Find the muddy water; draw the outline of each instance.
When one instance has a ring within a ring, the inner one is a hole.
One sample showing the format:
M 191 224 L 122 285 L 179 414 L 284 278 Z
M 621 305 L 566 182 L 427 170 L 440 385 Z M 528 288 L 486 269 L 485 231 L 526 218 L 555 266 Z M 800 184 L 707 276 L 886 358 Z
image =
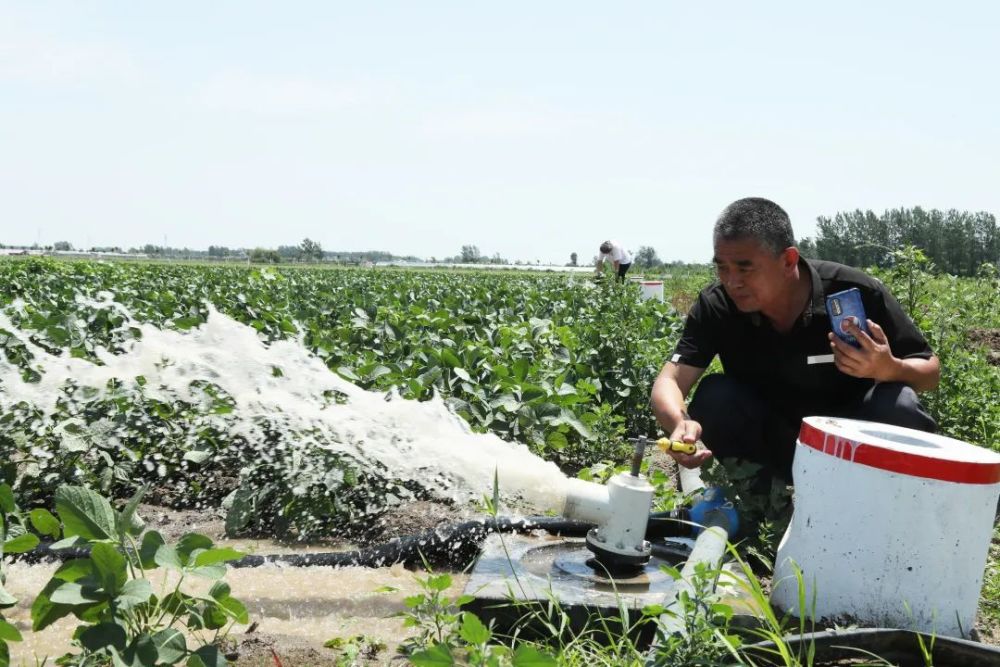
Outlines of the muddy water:
M 360 635 L 385 642 L 388 656 L 413 631 L 403 627 L 402 619 L 392 616 L 406 609 L 402 599 L 422 591 L 415 577 L 419 575 L 400 566 L 385 568 L 288 568 L 269 565 L 258 568 L 230 570 L 224 579 L 231 585 L 233 595 L 245 603 L 252 621 L 258 624 L 254 632 L 269 635 L 277 640 L 276 651 L 280 656 L 283 646 L 311 646 L 320 652 L 335 655 L 333 651 L 321 647 L 324 642 L 336 637 L 347 638 Z M 12 665 L 37 665 L 46 655 L 51 659 L 71 650 L 70 637 L 78 622 L 75 618 L 63 619 L 39 633 L 31 632 L 30 607 L 35 593 L 43 588 L 56 568 L 56 564 L 28 566 L 20 562 L 8 566 L 7 589 L 20 600 L 15 607 L 5 611 L 6 618 L 22 632 L 25 641 L 11 643 Z M 466 575 L 455 574 L 449 597 L 458 596 L 467 579 Z M 195 580 L 185 583 L 185 590 L 207 592 L 210 582 Z M 149 576 L 155 591 L 165 583 L 162 571 L 156 570 Z M 233 635 L 238 636 L 246 631 L 245 626 L 235 626 Z M 379 592 L 384 587 L 395 588 L 393 592 Z

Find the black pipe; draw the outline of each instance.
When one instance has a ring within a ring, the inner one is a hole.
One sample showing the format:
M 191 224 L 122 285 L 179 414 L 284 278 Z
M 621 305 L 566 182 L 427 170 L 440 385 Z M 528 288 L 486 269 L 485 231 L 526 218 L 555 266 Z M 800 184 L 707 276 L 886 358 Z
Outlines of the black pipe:
M 915 665 L 929 664 L 960 667 L 996 667 L 1000 662 L 1000 648 L 962 639 L 943 636 L 935 636 L 906 630 L 878 628 L 866 628 L 817 632 L 785 636 L 782 641 L 793 654 L 803 655 L 811 654 L 816 661 L 855 660 L 877 655 L 892 664 Z M 760 664 L 771 665 L 784 665 L 775 642 L 762 642 L 743 646 L 742 651 Z M 924 646 L 931 655 L 931 662 L 926 662 L 918 637 L 922 639 Z
M 381 567 L 400 563 L 415 567 L 424 564 L 463 567 L 472 562 L 479 552 L 482 540 L 489 534 L 495 532 L 525 532 L 542 529 L 552 534 L 573 537 L 583 537 L 595 524 L 550 517 L 533 517 L 518 519 L 498 517 L 441 526 L 416 535 L 395 538 L 381 545 L 354 551 L 271 555 L 250 555 L 228 563 L 232 568 L 255 567 L 269 563 L 300 567 L 305 566 L 352 566 Z M 14 557 L 32 563 L 47 559 L 66 560 L 89 557 L 89 549 L 76 547 L 64 549 L 51 549 L 52 542 L 43 542 L 30 551 Z
M 645 539 L 652 541 L 656 539 L 667 537 L 688 537 L 693 535 L 693 526 L 687 508 L 682 508 L 676 510 L 652 513 L 648 517 Z
M 495 532 L 524 532 L 540 529 L 553 534 L 576 537 L 585 535 L 594 524 L 557 518 L 539 517 L 520 519 L 500 517 L 443 526 L 417 535 L 395 538 L 382 545 L 361 550 L 327 553 L 250 556 L 228 563 L 233 567 L 254 567 L 269 563 L 293 566 L 352 566 L 381 567 L 400 563 L 411 566 L 419 566 L 425 563 L 433 565 L 449 565 L 463 567 L 471 563 L 478 555 L 481 541 L 489 534 Z
M 315 566 L 338 567 L 348 566 L 381 567 L 401 563 L 407 566 L 418 567 L 424 564 L 462 568 L 472 563 L 479 553 L 482 540 L 491 533 L 528 532 L 534 530 L 544 530 L 551 534 L 569 537 L 583 537 L 595 525 L 591 523 L 550 517 L 533 517 L 518 519 L 499 517 L 471 521 L 443 526 L 414 535 L 395 538 L 381 545 L 352 551 L 265 555 L 250 555 L 228 563 L 233 568 L 255 567 L 270 563 L 296 567 Z M 650 515 L 646 538 L 653 542 L 654 555 L 672 562 L 683 560 L 683 548 L 654 542 L 661 537 L 687 535 L 691 531 L 677 512 L 665 512 Z M 78 548 L 53 550 L 50 543 L 42 543 L 32 551 L 21 555 L 21 559 L 34 563 L 45 558 L 64 560 L 89 557 L 89 550 Z

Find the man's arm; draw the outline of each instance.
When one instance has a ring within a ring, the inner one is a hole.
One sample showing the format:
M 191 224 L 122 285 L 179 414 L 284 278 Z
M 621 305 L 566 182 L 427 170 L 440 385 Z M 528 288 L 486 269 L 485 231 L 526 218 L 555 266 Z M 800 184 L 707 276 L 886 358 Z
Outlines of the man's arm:
M 654 383 L 651 393 L 650 406 L 658 422 L 671 439 L 691 443 L 697 442 L 701 435 L 701 425 L 690 418 L 685 409 L 685 399 L 693 386 L 705 369 L 671 362 L 667 362 Z M 698 467 L 712 455 L 708 449 L 701 449 L 690 455 L 677 452 L 670 453 L 680 464 L 690 468 Z

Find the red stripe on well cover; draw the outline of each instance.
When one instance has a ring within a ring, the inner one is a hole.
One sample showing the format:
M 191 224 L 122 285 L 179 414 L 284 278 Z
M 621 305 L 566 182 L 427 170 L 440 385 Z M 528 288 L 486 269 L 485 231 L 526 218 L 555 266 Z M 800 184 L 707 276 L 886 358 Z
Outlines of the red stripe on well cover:
M 803 421 L 798 439 L 805 445 L 835 457 L 876 468 L 911 476 L 970 484 L 991 484 L 1000 482 L 1000 463 L 972 462 L 942 459 L 901 452 L 865 442 L 827 433 Z

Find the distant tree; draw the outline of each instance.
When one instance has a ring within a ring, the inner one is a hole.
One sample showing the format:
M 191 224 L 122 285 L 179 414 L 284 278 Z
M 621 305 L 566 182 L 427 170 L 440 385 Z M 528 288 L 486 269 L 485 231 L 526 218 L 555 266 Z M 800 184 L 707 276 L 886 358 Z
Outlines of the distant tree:
M 634 261 L 637 266 L 641 268 L 648 269 L 659 267 L 661 263 L 654 248 L 647 246 L 640 246 L 640 247 L 635 256 Z
M 818 258 L 816 244 L 814 240 L 810 237 L 798 240 L 797 247 L 801 256 L 812 259 Z
M 208 256 L 213 257 L 220 258 L 232 256 L 236 254 L 236 252 L 225 246 L 215 246 L 213 245 L 208 247 Z
M 275 250 L 260 248 L 256 248 L 250 252 L 250 261 L 254 263 L 272 263 L 276 264 L 281 262 L 282 258 L 280 254 Z
M 482 257 L 480 251 L 476 245 L 462 245 L 460 256 L 461 263 L 476 263 L 480 262 Z
M 818 217 L 815 251 L 817 257 L 859 267 L 875 266 L 884 267 L 891 266 L 896 259 L 895 250 L 902 246 L 911 245 L 921 249 L 932 263 L 944 272 L 966 276 L 975 275 L 982 263 L 1000 263 L 1000 229 L 994 216 L 986 212 L 925 210 L 920 207 L 887 210 L 880 217 L 871 211 L 840 212 L 831 217 Z
M 574 267 L 578 266 L 578 256 L 576 252 L 572 252 L 570 256 L 570 266 Z
M 165 248 L 151 244 L 145 244 L 142 249 L 142 252 L 147 255 L 163 255 Z
M 54 251 L 72 251 L 73 249 L 72 244 L 66 241 L 57 241 L 53 246 Z
M 300 254 L 301 258 L 306 261 L 321 261 L 323 258 L 323 251 L 319 243 L 308 238 L 305 238 L 299 246 Z

